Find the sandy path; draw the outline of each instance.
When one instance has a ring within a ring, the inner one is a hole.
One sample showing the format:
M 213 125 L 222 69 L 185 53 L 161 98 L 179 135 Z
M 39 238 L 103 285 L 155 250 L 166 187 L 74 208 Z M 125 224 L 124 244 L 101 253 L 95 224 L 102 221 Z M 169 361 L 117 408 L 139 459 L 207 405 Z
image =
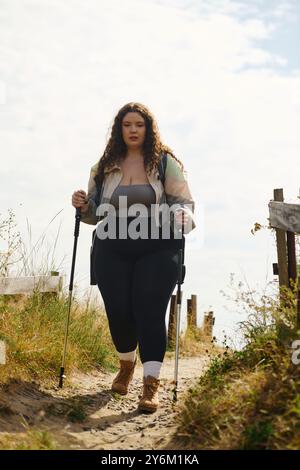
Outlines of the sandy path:
M 110 392 L 111 383 L 116 373 L 108 373 L 94 372 L 90 374 L 77 374 L 64 386 L 63 390 L 50 388 L 40 388 L 36 383 L 12 382 L 0 392 L 0 431 L 14 433 L 24 432 L 24 428 L 20 423 L 20 417 L 26 424 L 27 429 L 33 427 L 41 429 L 47 429 L 55 438 L 58 448 L 69 449 L 143 449 L 148 450 L 162 448 L 166 446 L 175 428 L 175 421 L 177 406 L 173 407 L 173 393 L 174 361 L 166 358 L 161 372 L 160 401 L 160 408 L 155 414 L 142 414 L 137 411 L 138 398 L 142 389 L 142 365 L 137 366 L 129 394 L 124 397 Z M 180 358 L 178 404 L 181 401 L 185 390 L 192 385 L 203 372 L 207 361 L 205 357 Z

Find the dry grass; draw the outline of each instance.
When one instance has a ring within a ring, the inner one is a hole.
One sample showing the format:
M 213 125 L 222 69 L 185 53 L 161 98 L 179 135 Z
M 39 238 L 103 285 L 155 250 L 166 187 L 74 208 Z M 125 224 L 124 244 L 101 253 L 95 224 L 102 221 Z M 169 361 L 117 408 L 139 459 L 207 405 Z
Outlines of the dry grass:
M 296 307 L 295 292 L 284 291 L 285 305 L 264 295 L 260 303 L 255 302 L 252 291 L 250 298 L 246 295 L 239 297 L 239 302 L 251 300 L 251 312 L 247 321 L 240 324 L 245 336 L 246 346 L 240 351 L 226 350 L 222 353 L 212 357 L 209 369 L 193 388 L 188 391 L 179 416 L 177 433 L 166 448 L 187 449 L 300 449 L 300 365 L 293 364 L 291 357 L 291 345 L 294 339 L 299 339 L 300 331 L 294 327 Z
M 47 431 L 35 429 L 31 429 L 26 432 L 22 433 L 9 434 L 3 433 L 0 434 L 0 449 L 11 450 L 54 450 L 57 448 L 57 444 L 54 439 Z
M 182 355 L 186 357 L 198 356 L 207 355 L 208 357 L 212 357 L 222 352 L 224 352 L 224 348 L 220 346 L 215 344 L 215 338 L 212 338 L 204 334 L 202 328 L 189 327 L 181 337 L 180 340 L 180 351 L 182 351 Z
M 5 341 L 7 353 L 6 365 L 0 367 L 0 384 L 11 378 L 28 379 L 37 381 L 56 379 L 59 372 L 64 339 L 65 324 L 68 311 L 68 293 L 61 293 L 58 298 L 36 291 L 31 295 L 7 296 L 0 296 L 0 339 Z M 96 367 L 112 368 L 116 363 L 116 357 L 110 336 L 105 312 L 98 308 L 91 306 L 89 301 L 78 304 L 74 294 L 72 303 L 70 327 L 68 337 L 67 360 L 66 367 L 69 373 L 76 369 L 87 370 Z M 45 237 L 48 229 L 59 213 L 51 220 L 42 234 L 34 242 L 31 228 L 27 220 L 28 241 L 26 245 L 20 236 L 13 211 L 9 208 L 7 217 L 0 217 L 0 240 L 5 249 L 0 252 L 0 275 L 4 276 L 39 275 L 48 274 L 51 270 L 59 271 L 59 264 L 55 262 L 55 252 L 59 236 L 59 228 L 51 250 L 45 249 L 46 241 Z
M 63 346 L 65 324 L 68 307 L 68 299 L 63 296 L 59 298 L 46 298 L 38 292 L 31 296 L 17 302 L 4 296 L 0 297 L 0 338 L 5 341 L 7 349 L 7 365 L 0 367 L 0 382 L 4 382 L 13 377 L 25 380 L 42 380 L 57 377 L 59 371 Z M 73 300 L 71 312 L 70 326 L 68 340 L 66 368 L 71 372 L 77 369 L 88 370 L 94 367 L 112 368 L 116 362 L 116 358 L 111 340 L 107 322 L 104 312 L 99 309 L 83 306 Z

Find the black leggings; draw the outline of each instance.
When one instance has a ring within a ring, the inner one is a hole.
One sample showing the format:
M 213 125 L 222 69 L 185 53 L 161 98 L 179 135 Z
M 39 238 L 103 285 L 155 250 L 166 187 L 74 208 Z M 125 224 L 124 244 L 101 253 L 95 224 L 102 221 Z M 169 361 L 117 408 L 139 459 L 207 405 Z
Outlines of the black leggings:
M 95 271 L 98 285 L 105 307 L 112 339 L 117 351 L 123 353 L 132 351 L 138 346 L 142 363 L 149 361 L 156 361 L 163 362 L 166 349 L 167 338 L 165 320 L 167 306 L 178 279 L 178 252 L 182 241 L 174 239 L 169 240 L 163 239 L 109 239 L 101 240 L 96 235 L 96 256 Z

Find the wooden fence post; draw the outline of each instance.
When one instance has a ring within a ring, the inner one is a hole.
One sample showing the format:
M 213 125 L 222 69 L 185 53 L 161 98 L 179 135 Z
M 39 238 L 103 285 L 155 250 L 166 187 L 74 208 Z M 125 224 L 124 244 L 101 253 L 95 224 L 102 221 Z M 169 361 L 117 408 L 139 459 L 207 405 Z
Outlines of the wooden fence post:
M 190 325 L 191 319 L 192 306 L 192 302 L 190 298 L 187 298 L 187 326 L 189 329 Z
M 297 301 L 296 319 L 296 328 L 297 330 L 300 329 L 300 276 L 298 276 L 298 278 Z
M 187 299 L 187 324 L 188 328 L 197 328 L 197 295 L 193 295 L 192 294 L 191 299 Z
M 279 290 L 280 308 L 290 307 L 289 299 L 286 299 L 285 290 L 288 289 L 294 296 L 293 300 L 295 300 L 297 305 L 295 315 L 295 327 L 298 327 L 300 320 L 299 288 L 300 272 L 298 276 L 295 240 L 295 234 L 300 234 L 300 203 L 284 203 L 283 193 L 283 189 L 274 189 L 274 200 L 269 201 L 270 226 L 276 230 L 276 241 L 277 247 L 278 263 L 273 264 L 273 273 L 279 275 Z M 286 327 L 280 320 L 278 323 L 278 330 L 284 334 Z M 287 289 L 282 289 L 284 287 Z
M 288 276 L 289 286 L 292 290 L 292 282 L 296 283 L 297 275 L 297 269 L 296 256 L 295 237 L 295 233 L 290 231 L 287 231 L 287 243 L 288 265 Z
M 282 229 L 276 228 L 276 244 L 277 248 L 278 268 L 279 282 L 279 286 L 284 286 L 289 287 L 288 275 L 287 262 L 286 239 L 286 232 Z M 274 189 L 274 201 L 278 201 L 283 202 L 284 200 L 283 193 L 283 189 L 282 188 L 278 189 Z
M 215 317 L 214 319 L 213 311 L 209 311 L 204 313 L 203 330 L 204 335 L 208 338 L 211 339 L 212 339 L 213 335 L 213 326 L 215 322 Z
M 169 312 L 168 333 L 168 346 L 172 348 L 174 347 L 176 339 L 176 301 L 177 295 L 173 294 L 171 297 L 170 308 Z

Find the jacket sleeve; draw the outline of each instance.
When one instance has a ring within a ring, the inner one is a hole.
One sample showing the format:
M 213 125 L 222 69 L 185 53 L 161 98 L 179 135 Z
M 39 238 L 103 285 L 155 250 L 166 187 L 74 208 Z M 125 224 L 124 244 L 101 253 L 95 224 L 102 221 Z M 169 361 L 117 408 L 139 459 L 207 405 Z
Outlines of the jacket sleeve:
M 196 227 L 195 218 L 194 216 L 195 202 L 192 197 L 189 186 L 187 181 L 186 172 L 183 172 L 179 164 L 172 156 L 168 155 L 167 158 L 167 164 L 166 168 L 164 190 L 165 188 L 166 199 L 169 206 L 171 206 L 174 204 L 180 204 L 185 212 L 187 213 L 190 222 L 185 229 L 185 233 L 188 233 Z
M 97 206 L 95 202 L 95 199 L 97 195 L 97 188 L 94 179 L 97 173 L 97 169 L 98 163 L 97 163 L 91 167 L 89 180 L 88 183 L 87 200 L 88 198 L 88 207 L 87 211 L 81 214 L 81 221 L 87 224 L 96 225 L 100 219 L 100 217 L 96 216 Z

